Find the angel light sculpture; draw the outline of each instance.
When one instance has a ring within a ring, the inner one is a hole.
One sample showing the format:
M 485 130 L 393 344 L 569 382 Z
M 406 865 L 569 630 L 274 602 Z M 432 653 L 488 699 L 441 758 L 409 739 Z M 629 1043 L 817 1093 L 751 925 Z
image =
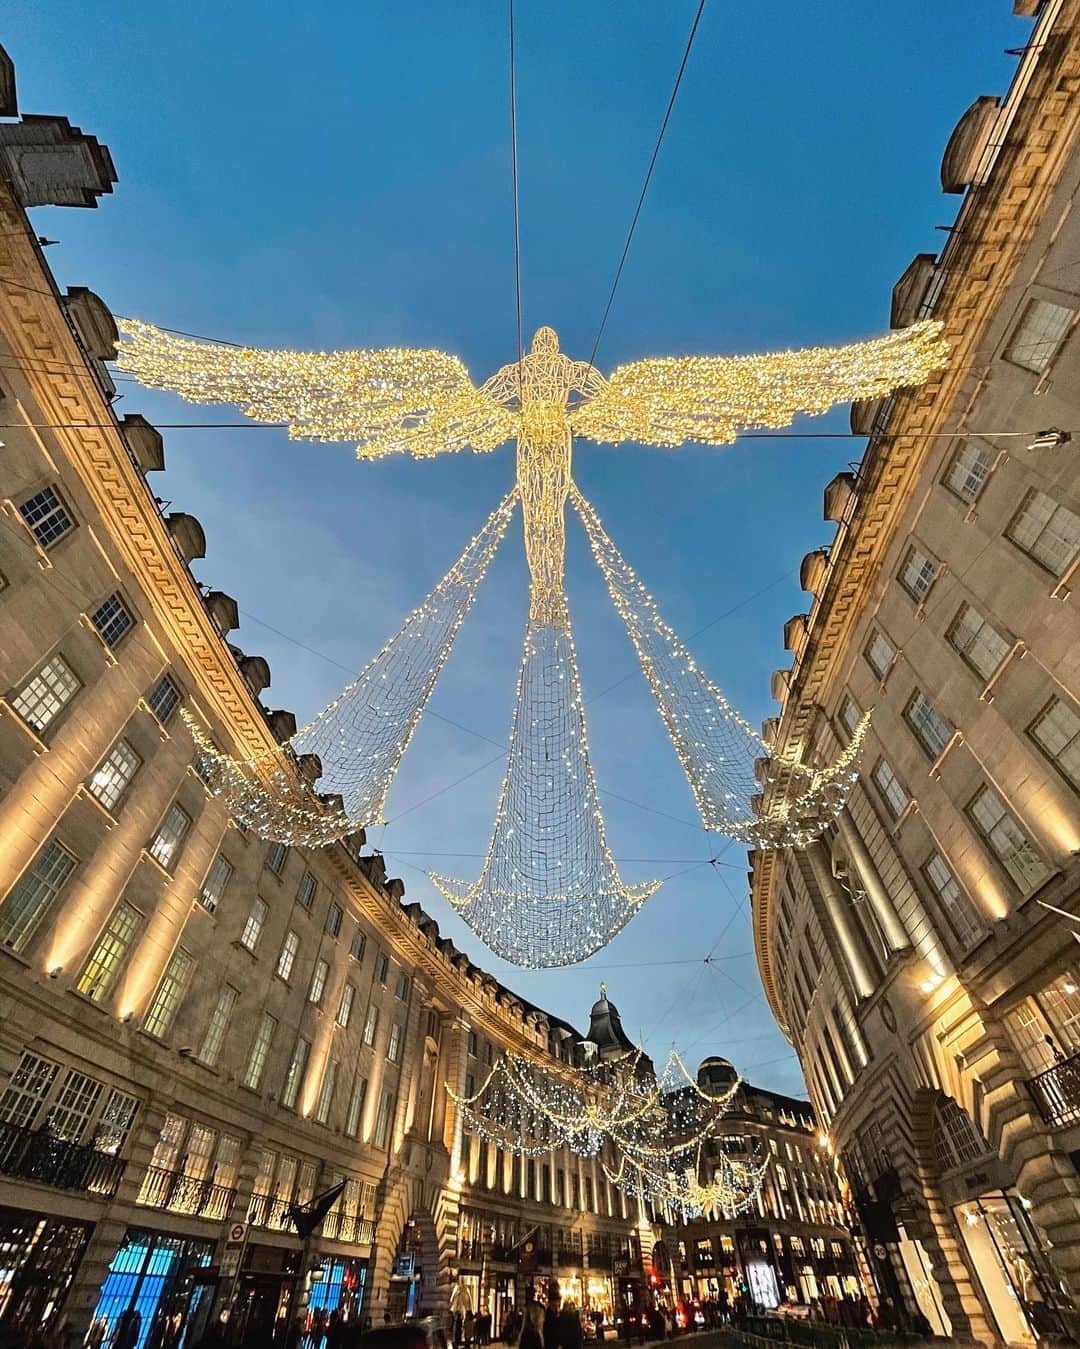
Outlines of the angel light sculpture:
M 573 439 L 676 447 L 686 442 L 730 444 L 742 429 L 787 427 L 795 417 L 922 383 L 946 362 L 947 348 L 936 322 L 923 322 L 873 341 L 748 357 L 652 358 L 621 365 L 608 376 L 562 352 L 552 328 L 538 328 L 528 352 L 477 387 L 459 359 L 438 351 L 398 349 L 320 353 L 260 350 L 188 339 L 136 320 L 123 320 L 119 365 L 148 385 L 172 390 L 191 402 L 236 404 L 250 418 L 286 425 L 291 439 L 357 442 L 361 460 L 406 452 L 420 459 L 466 448 L 486 452 L 516 440 L 516 483 L 438 585 L 351 685 L 277 752 L 242 760 L 220 753 L 191 715 L 187 716 L 208 779 L 238 820 L 268 839 L 319 845 L 381 821 L 386 794 L 466 614 L 519 500 L 530 579 L 529 612 L 506 770 L 490 844 L 480 876 L 471 884 L 433 875 L 432 881 L 493 951 L 517 965 L 558 966 L 582 960 L 612 939 L 660 883 L 625 884 L 609 851 L 589 750 L 564 578 L 566 505 L 578 513 L 691 786 L 705 828 L 763 847 L 803 846 L 818 835 L 847 799 L 866 720 L 834 762 L 821 769 L 771 756 L 758 735 L 695 664 L 572 482 Z M 315 754 L 336 801 L 316 801 L 297 761 Z M 764 813 L 754 814 L 755 760 L 763 758 L 778 784 Z

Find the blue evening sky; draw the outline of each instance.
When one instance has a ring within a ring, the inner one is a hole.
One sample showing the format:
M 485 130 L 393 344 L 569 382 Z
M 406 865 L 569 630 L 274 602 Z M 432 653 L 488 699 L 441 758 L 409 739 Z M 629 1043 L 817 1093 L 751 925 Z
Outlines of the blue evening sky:
M 22 111 L 64 114 L 110 146 L 121 181 L 96 212 L 41 210 L 35 216 L 61 284 L 89 284 L 118 312 L 207 335 L 295 348 L 430 345 L 460 354 L 478 381 L 514 356 L 506 15 L 503 0 L 307 0 L 159 1 L 7 0 L 2 39 L 16 63 Z M 938 249 L 957 202 L 940 194 L 939 158 L 957 118 L 978 94 L 1003 92 L 1029 28 L 1004 0 L 774 0 L 769 5 L 710 0 L 598 361 L 600 368 L 648 354 L 741 352 L 854 339 L 887 329 L 890 286 L 916 252 Z M 603 977 L 631 1034 L 659 1056 L 674 1042 L 690 1060 L 721 1052 L 761 1085 L 801 1092 L 801 1074 L 760 993 L 748 918 L 745 849 L 702 832 L 682 773 L 575 523 L 568 576 L 597 774 L 613 847 L 627 878 L 673 877 L 608 949 L 576 968 L 535 974 L 505 967 L 450 912 L 422 872 L 477 875 L 493 818 L 524 623 L 525 577 L 516 523 L 461 634 L 431 707 L 418 733 L 389 800 L 389 825 L 369 835 L 446 933 L 518 992 L 582 1026 Z M 512 451 L 357 465 L 349 448 L 290 443 L 281 431 L 166 431 L 168 469 L 154 490 L 203 521 L 209 544 L 197 576 L 237 597 L 244 619 L 234 641 L 272 663 L 268 705 L 312 714 L 361 666 L 444 571 L 513 479 Z M 576 479 L 677 630 L 716 680 L 755 723 L 770 713 L 769 672 L 787 662 L 780 628 L 808 603 L 796 580 L 801 556 L 831 537 L 821 517 L 821 488 L 861 450 L 861 442 L 767 441 L 721 449 L 577 448 Z M 553 324 L 573 355 L 587 357 L 693 13 L 693 0 L 517 0 L 525 325 Z M 124 382 L 118 412 L 139 411 L 158 422 L 231 420 L 229 409 L 195 408 Z M 846 408 L 812 428 L 847 430 Z M 259 619 L 323 655 L 313 655 L 261 625 Z

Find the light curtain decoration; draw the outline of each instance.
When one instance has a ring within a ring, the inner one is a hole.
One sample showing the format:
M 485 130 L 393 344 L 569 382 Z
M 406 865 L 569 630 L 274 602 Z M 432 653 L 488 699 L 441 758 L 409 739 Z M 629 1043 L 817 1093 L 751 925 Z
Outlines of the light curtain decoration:
M 627 1194 L 690 1215 L 709 1210 L 731 1217 L 751 1203 L 760 1185 L 768 1159 L 755 1155 L 735 1159 L 726 1153 L 718 1129 L 741 1085 L 737 1080 L 719 1094 L 704 1093 L 674 1050 L 658 1075 L 643 1050 L 581 1068 L 559 1063 L 548 1066 L 508 1050 L 501 1055 L 477 1090 L 467 1096 L 446 1088 L 461 1112 L 466 1128 L 506 1152 L 534 1158 L 565 1148 L 580 1156 L 598 1158 L 608 1179 Z
M 691 784 L 705 827 L 763 847 L 802 846 L 820 833 L 850 791 L 865 721 L 836 761 L 822 768 L 771 758 L 756 735 L 694 663 L 574 488 L 571 479 L 572 437 L 673 447 L 688 441 L 726 445 L 744 428 L 787 426 L 798 413 L 818 414 L 838 402 L 875 398 L 924 381 L 945 364 L 948 352 L 937 322 L 925 322 L 879 339 L 842 346 L 747 357 L 654 358 L 623 365 L 605 379 L 591 364 L 566 357 L 552 328 L 538 329 L 529 352 L 477 387 L 460 361 L 439 351 L 393 349 L 331 353 L 269 351 L 191 340 L 135 320 L 123 320 L 119 365 L 149 385 L 173 390 L 193 402 L 232 402 L 253 418 L 283 423 L 294 438 L 356 442 L 361 460 L 404 452 L 420 458 L 465 448 L 488 452 L 512 437 L 517 443 L 516 493 L 521 502 L 530 582 L 529 613 L 507 771 L 481 876 L 473 883 L 432 878 L 486 943 L 510 961 L 528 966 L 559 965 L 583 959 L 610 940 L 658 885 L 624 883 L 607 846 L 591 762 L 564 581 L 566 504 L 572 496 Z M 202 737 L 199 746 L 211 785 L 263 837 L 318 844 L 378 820 L 394 774 L 490 557 L 486 545 L 505 529 L 508 497 L 463 555 L 461 576 L 443 581 L 358 681 L 268 762 L 231 760 Z M 321 808 L 292 766 L 304 752 L 320 758 L 327 785 L 343 802 Z M 764 757 L 772 787 L 767 814 L 753 815 L 754 759 Z

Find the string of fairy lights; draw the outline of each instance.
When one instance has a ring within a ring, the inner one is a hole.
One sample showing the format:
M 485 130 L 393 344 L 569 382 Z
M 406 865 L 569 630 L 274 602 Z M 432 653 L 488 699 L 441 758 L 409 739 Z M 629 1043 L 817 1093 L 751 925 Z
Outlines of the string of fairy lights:
M 565 585 L 565 519 L 568 500 L 575 505 L 691 786 L 705 827 L 761 847 L 806 846 L 840 810 L 855 780 L 865 721 L 832 764 L 814 765 L 774 758 L 661 618 L 655 605 L 571 482 L 573 438 L 673 446 L 689 441 L 719 445 L 733 441 L 740 427 L 786 427 L 798 413 L 818 414 L 836 402 L 869 399 L 927 380 L 948 358 L 938 323 L 928 321 L 872 341 L 757 356 L 657 358 L 628 363 L 608 376 L 562 352 L 553 329 L 538 328 L 529 351 L 477 387 L 459 359 L 435 350 L 392 349 L 322 353 L 273 351 L 202 341 L 128 318 L 117 363 L 145 383 L 173 390 L 191 402 L 233 402 L 247 416 L 286 424 L 292 438 L 353 441 L 364 460 L 402 452 L 421 458 L 468 447 L 487 452 L 511 437 L 517 446 L 516 484 L 453 568 L 359 678 L 275 755 L 245 761 L 220 753 L 203 733 L 197 743 L 208 783 L 226 798 L 235 816 L 263 837 L 316 846 L 380 821 L 387 792 L 517 500 L 521 502 L 530 587 L 528 619 L 507 763 L 488 851 L 476 882 L 431 878 L 488 946 L 514 964 L 546 968 L 580 961 L 610 941 L 659 885 L 623 882 L 608 846 L 588 739 Z M 322 772 L 329 799 L 320 802 L 299 769 L 303 759 Z M 755 760 L 772 786 L 762 814 Z
M 628 1195 L 690 1217 L 708 1211 L 731 1217 L 753 1204 L 768 1166 L 768 1154 L 754 1154 L 741 1161 L 725 1151 L 719 1128 L 742 1084 L 738 1079 L 717 1093 L 703 1091 L 676 1051 L 672 1051 L 658 1074 L 640 1047 L 611 1060 L 598 1060 L 583 1067 L 557 1062 L 549 1065 L 505 1050 L 476 1089 L 468 1094 L 446 1087 L 468 1130 L 508 1154 L 536 1158 L 564 1148 L 581 1157 L 598 1159 L 607 1180 Z

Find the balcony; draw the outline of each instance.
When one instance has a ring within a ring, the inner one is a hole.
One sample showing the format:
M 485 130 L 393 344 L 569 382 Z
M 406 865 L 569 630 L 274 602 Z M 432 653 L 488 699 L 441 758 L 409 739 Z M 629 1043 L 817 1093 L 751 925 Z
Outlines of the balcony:
M 1046 1122 L 1053 1127 L 1069 1125 L 1080 1122 L 1080 1053 L 1054 1065 L 1028 1082 L 1028 1088 Z
M 351 1244 L 362 1245 L 370 1245 L 374 1238 L 374 1222 L 370 1219 L 351 1214 L 332 1211 L 325 1218 L 321 1231 L 325 1238 Z
M 282 1199 L 275 1195 L 264 1192 L 252 1192 L 247 1214 L 247 1222 L 252 1226 L 277 1231 L 289 1232 L 295 1234 L 295 1229 L 289 1218 L 290 1201 Z
M 115 1194 L 127 1163 L 115 1156 L 86 1145 L 79 1145 L 60 1139 L 45 1128 L 34 1131 L 9 1123 L 0 1124 L 0 1174 L 65 1190 L 79 1191 L 96 1196 L 110 1197 Z
M 181 1172 L 150 1166 L 147 1170 L 136 1202 L 141 1205 L 216 1220 L 226 1219 L 236 1192 L 235 1187 L 227 1187 L 215 1183 L 212 1177 L 198 1178 Z

